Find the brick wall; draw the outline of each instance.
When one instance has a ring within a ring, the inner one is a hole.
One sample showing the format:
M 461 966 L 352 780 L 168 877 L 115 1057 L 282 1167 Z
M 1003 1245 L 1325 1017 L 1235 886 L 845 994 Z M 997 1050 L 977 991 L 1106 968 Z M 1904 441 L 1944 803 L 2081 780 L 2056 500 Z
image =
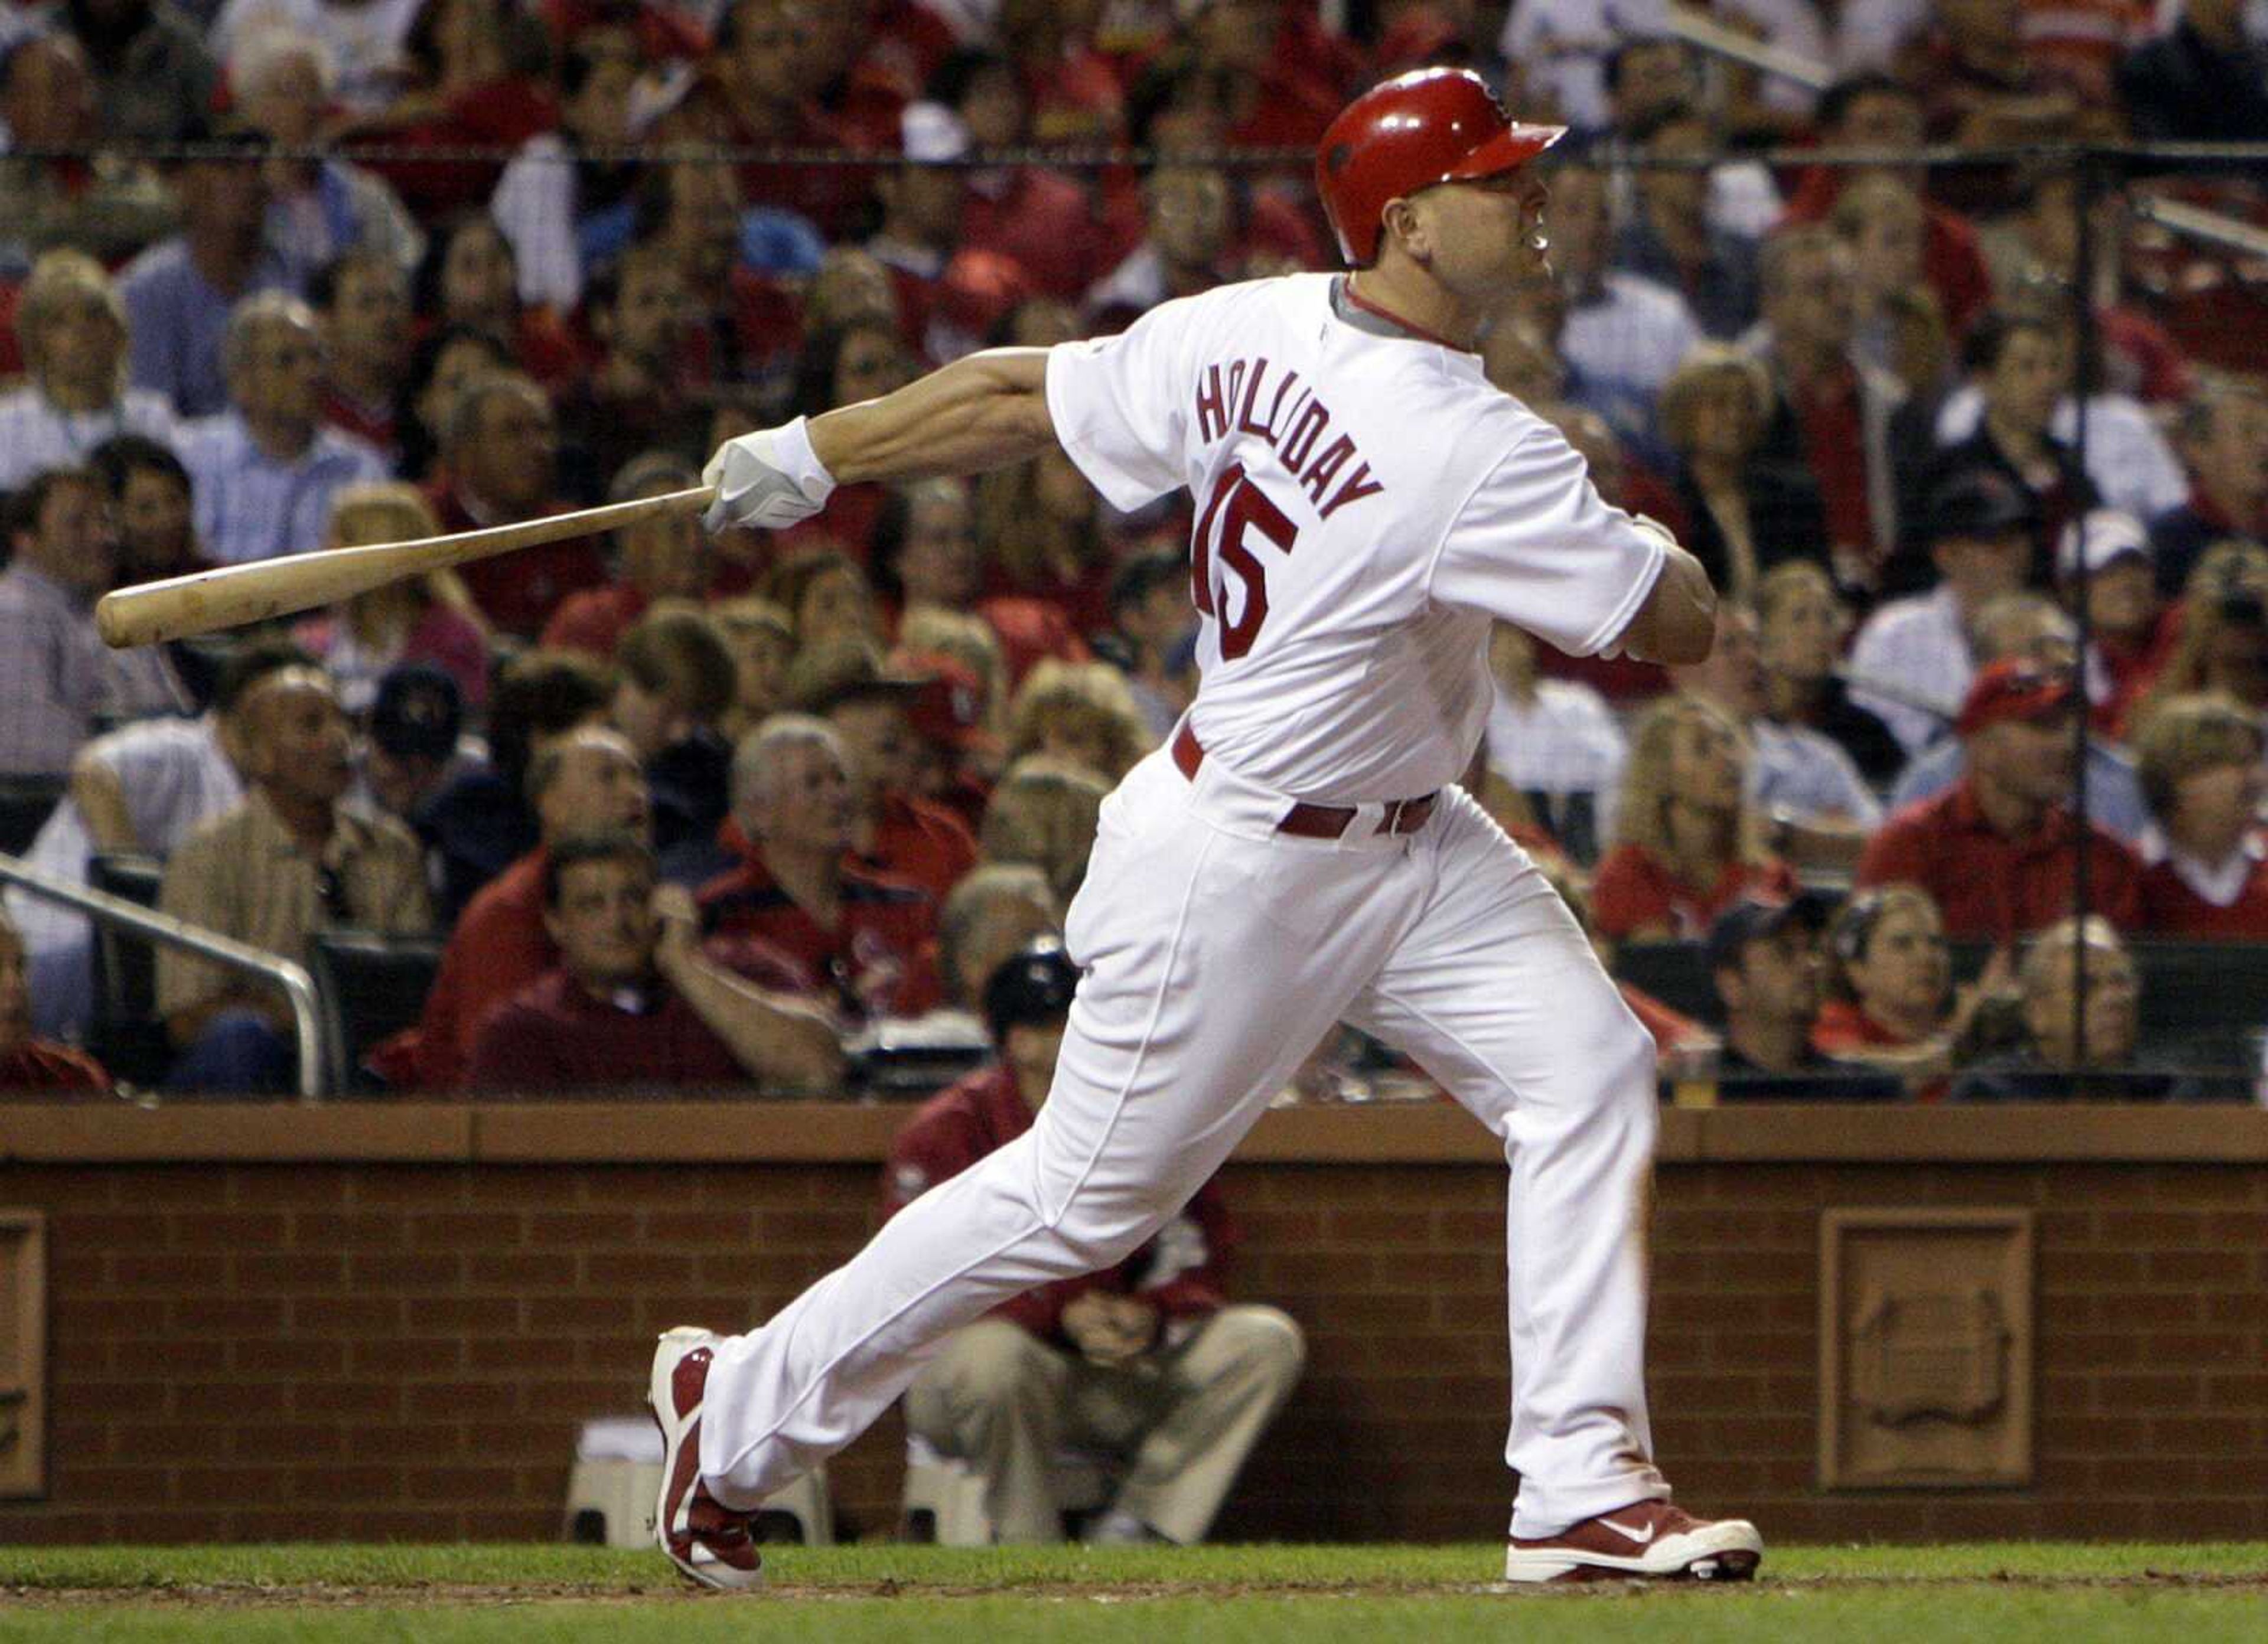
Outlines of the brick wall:
M 574 1431 L 585 1416 L 637 1409 L 653 1333 L 686 1319 L 731 1327 L 763 1315 L 855 1247 L 869 1225 L 874 1171 L 868 1159 L 654 1163 L 23 1157 L 22 1133 L 0 1125 L 0 1206 L 34 1206 L 49 1215 L 51 1499 L 0 1505 L 0 1541 L 530 1538 L 555 1535 Z M 2255 1156 L 2150 1162 L 1922 1159 L 1775 1161 L 1770 1135 L 1742 1159 L 1701 1143 L 1666 1146 L 1657 1200 L 1652 1366 L 1657 1444 L 1681 1495 L 1703 1509 L 1739 1508 L 1783 1540 L 2030 1535 L 2255 1538 L 2268 1533 L 2268 1164 Z M 1309 1332 L 1310 1374 L 1239 1486 L 1219 1532 L 1243 1538 L 1484 1539 L 1506 1518 L 1502 1174 L 1481 1141 L 1422 1161 L 1332 1163 L 1300 1146 L 1254 1149 L 1226 1178 L 1247 1236 L 1241 1292 L 1286 1306 Z M 2014 1492 L 1822 1495 L 1815 1488 L 1818 1212 L 1834 1205 L 2028 1206 L 2036 1213 L 2040 1319 L 2036 1487 Z M 862 1534 L 894 1519 L 900 1430 L 887 1421 L 834 1465 L 837 1506 Z

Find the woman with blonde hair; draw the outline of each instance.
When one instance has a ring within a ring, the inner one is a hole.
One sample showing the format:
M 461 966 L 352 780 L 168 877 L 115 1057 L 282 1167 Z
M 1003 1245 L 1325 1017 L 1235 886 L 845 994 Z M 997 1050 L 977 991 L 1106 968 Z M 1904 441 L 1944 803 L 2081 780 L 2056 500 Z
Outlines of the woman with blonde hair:
M 1070 459 L 1059 450 L 1052 448 L 1032 460 L 986 474 L 976 482 L 976 522 L 988 573 L 987 594 L 1021 596 L 1049 603 L 1060 610 L 1079 639 L 1110 628 L 1108 593 L 1116 565 L 1101 528 L 1099 497 Z
M 1759 577 L 1777 564 L 1794 558 L 1823 558 L 1830 547 L 1820 489 L 1807 472 L 1757 456 L 1777 400 L 1769 373 L 1761 363 L 1741 349 L 1712 342 L 1690 349 L 1660 390 L 1658 415 L 1664 438 L 1678 457 L 1673 488 L 1691 526 L 1685 545 L 1705 567 L 1720 594 L 1752 604 Z
M 171 447 L 178 431 L 173 408 L 162 394 L 127 386 L 129 320 L 116 289 L 99 261 L 79 251 L 56 249 L 39 257 L 22 289 L 14 319 L 27 381 L 0 398 L 0 490 L 13 491 L 40 470 L 85 463 L 99 446 L 121 434 L 138 434 Z
M 857 562 L 838 549 L 828 547 L 779 562 L 766 576 L 760 591 L 764 598 L 788 612 L 799 650 L 838 639 L 856 637 L 880 642 L 883 638 L 871 582 Z
M 1615 940 L 1694 940 L 1705 936 L 1717 915 L 1744 896 L 1767 899 L 1792 895 L 1798 887 L 1789 865 L 1765 846 L 1764 819 L 1746 801 L 1749 745 L 1739 725 L 1721 709 L 1701 698 L 1682 694 L 1660 700 L 1640 716 L 1632 730 L 1616 812 L 1616 844 L 1599 862 L 1591 890 L 1598 929 Z
M 2151 718 L 2135 746 L 2140 783 L 2154 821 L 2145 840 L 2144 928 L 2157 936 L 2190 940 L 2258 941 L 2268 938 L 2268 855 L 2259 834 L 2260 808 L 2268 781 L 2263 767 L 2264 731 L 2259 715 L 2220 696 L 2198 694 L 2169 698 Z
M 1040 756 L 1021 760 L 1012 766 L 996 788 L 983 820 L 978 840 L 983 862 L 994 864 L 1023 863 L 1039 870 L 1061 905 L 1067 908 L 1084 880 L 1099 823 L 1099 812 L 1111 786 L 1085 769 Z
M 468 613 L 469 597 L 453 573 L 442 572 L 386 584 L 297 624 L 292 637 L 326 665 L 335 681 L 342 707 L 355 715 L 370 707 L 380 676 L 397 664 L 419 661 L 439 668 L 455 681 L 468 710 L 484 706 L 488 693 L 488 651 L 485 633 Z M 442 528 L 423 492 L 404 482 L 387 482 L 342 487 L 333 499 L 326 547 L 359 547 L 438 535 Z
M 1035 668 L 1016 694 L 1010 711 L 1009 759 L 1012 762 L 1038 753 L 1090 772 L 1108 786 L 1115 786 L 1153 745 L 1145 720 L 1123 676 L 1105 663 L 1063 663 L 1050 658 Z

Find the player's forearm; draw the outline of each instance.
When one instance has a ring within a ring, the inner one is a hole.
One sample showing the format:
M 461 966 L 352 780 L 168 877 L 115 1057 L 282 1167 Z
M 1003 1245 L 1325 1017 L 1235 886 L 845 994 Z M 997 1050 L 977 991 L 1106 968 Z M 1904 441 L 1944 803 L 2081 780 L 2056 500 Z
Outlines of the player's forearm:
M 1692 665 L 1706 659 L 1713 647 L 1717 597 L 1705 568 L 1686 550 L 1670 544 L 1665 563 L 1647 599 L 1625 631 L 1622 647 L 1624 653 L 1640 660 L 1670 665 Z
M 888 395 L 827 413 L 809 423 L 811 448 L 837 483 L 903 480 L 939 474 L 968 474 L 1003 466 L 1037 455 L 1053 443 L 1054 433 L 1043 389 L 1047 349 L 1004 348 L 968 356 Z

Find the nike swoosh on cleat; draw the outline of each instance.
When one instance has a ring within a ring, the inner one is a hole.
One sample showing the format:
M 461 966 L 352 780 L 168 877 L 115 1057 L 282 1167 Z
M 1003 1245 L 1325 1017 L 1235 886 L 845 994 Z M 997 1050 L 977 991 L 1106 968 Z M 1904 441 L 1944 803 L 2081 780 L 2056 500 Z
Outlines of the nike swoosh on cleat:
M 1597 1523 L 1641 1546 L 1649 1544 L 1654 1538 L 1656 1527 L 1650 1523 L 1645 1526 L 1642 1531 L 1631 1529 L 1609 1518 L 1601 1517 Z

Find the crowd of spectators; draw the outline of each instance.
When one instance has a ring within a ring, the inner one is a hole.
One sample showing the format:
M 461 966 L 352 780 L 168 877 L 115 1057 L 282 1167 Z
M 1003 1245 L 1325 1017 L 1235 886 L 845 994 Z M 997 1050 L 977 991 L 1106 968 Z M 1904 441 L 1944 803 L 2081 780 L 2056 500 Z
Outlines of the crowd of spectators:
M 0 581 L 0 774 L 58 789 L 31 865 L 80 883 L 104 853 L 162 858 L 164 909 L 285 958 L 341 927 L 443 939 L 423 1019 L 371 1059 L 391 1089 L 525 1090 L 623 1083 L 830 1090 L 886 1024 L 983 1039 L 976 1009 L 991 967 L 1065 915 L 1110 787 L 1170 733 L 1196 686 L 1186 504 L 1117 515 L 1060 455 L 979 479 L 843 488 L 819 517 L 772 537 L 665 518 L 423 577 L 223 643 L 107 651 L 90 605 L 115 584 L 316 549 L 418 537 L 688 488 L 720 439 L 881 393 L 983 345 L 1045 345 L 1125 327 L 1158 303 L 1232 280 L 1332 266 L 1303 155 L 1344 99 L 1380 76 L 1427 62 L 1480 67 L 1520 115 L 1574 128 L 1550 157 L 1552 274 L 1506 292 L 1484 366 L 1581 451 L 1608 500 L 1666 522 L 1723 592 L 1717 653 L 1696 670 L 1570 659 L 1507 628 L 1490 650 L 1499 696 L 1468 783 L 1562 883 L 1604 950 L 1690 943 L 1715 1018 L 1628 990 L 1669 1057 L 1753 1092 L 1992 1099 L 2062 1087 L 2211 1095 L 2193 1079 L 2138 1073 L 2137 942 L 2268 942 L 2268 860 L 2259 832 L 2268 634 L 2268 305 L 2244 265 L 2144 221 L 2136 205 L 2165 194 L 2252 222 L 2268 205 L 2242 172 L 2140 158 L 2082 172 L 2069 145 L 2136 140 L 2268 141 L 2268 50 L 2238 0 L 2072 6 L 2034 0 L 1719 0 L 1719 19 L 1830 70 L 1826 91 L 1694 53 L 1646 0 L 55 0 L 0 8 L 0 464 L 9 554 Z M 179 1089 L 279 1090 L 291 1076 L 280 995 L 169 952 L 156 992 Z M 86 921 L 11 892 L 10 1044 L 76 1040 L 91 1019 Z M 7 1068 L 84 1082 L 84 1059 L 45 1049 Z M 1948 942 L 1989 955 L 1957 987 Z M 1994 152 L 1920 165 L 1925 143 Z

